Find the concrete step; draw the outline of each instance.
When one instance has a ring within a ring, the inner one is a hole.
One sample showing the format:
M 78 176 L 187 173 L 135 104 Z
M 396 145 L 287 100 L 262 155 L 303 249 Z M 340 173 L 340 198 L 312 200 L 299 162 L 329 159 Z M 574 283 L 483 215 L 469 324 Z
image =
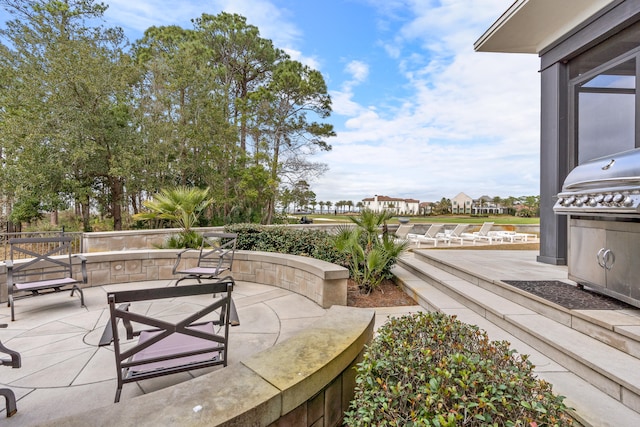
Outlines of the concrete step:
M 489 291 L 413 257 L 405 258 L 394 270 L 397 280 L 419 304 L 429 310 L 435 310 L 458 316 L 461 321 L 477 325 L 487 331 L 491 340 L 505 340 L 510 342 L 512 347 L 522 354 L 528 354 L 537 374 L 552 383 L 556 393 L 567 396 L 566 404 L 574 409 L 574 415 L 579 422 L 588 426 L 617 425 L 640 425 L 640 360 L 581 332 Z M 577 384 L 581 389 L 575 390 Z
M 422 251 L 409 256 L 404 259 L 424 262 L 458 278 L 474 284 L 521 306 L 526 307 L 531 310 L 555 321 L 585 334 L 632 356 L 640 358 L 640 317 L 637 310 L 571 310 L 542 298 L 509 285 L 496 278 L 480 276 L 476 271 L 463 268 L 459 265 L 453 265 L 435 257 L 430 257 L 428 251 Z M 412 270 L 413 261 L 404 267 Z M 523 276 L 527 276 L 527 271 L 523 270 Z M 420 270 L 415 272 L 420 277 Z

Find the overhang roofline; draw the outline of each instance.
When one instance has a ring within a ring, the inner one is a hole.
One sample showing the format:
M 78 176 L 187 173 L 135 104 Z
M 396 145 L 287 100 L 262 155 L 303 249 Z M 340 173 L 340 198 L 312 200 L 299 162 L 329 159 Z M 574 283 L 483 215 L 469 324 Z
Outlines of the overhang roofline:
M 528 53 L 540 54 L 543 50 L 562 38 L 605 7 L 619 0 L 516 0 L 491 26 L 474 44 L 474 49 L 479 52 Z

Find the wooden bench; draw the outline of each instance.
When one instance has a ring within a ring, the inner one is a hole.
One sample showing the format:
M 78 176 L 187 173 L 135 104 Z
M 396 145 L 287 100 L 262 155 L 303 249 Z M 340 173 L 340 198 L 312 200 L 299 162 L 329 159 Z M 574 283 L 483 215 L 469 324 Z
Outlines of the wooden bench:
M 72 254 L 72 237 L 63 236 L 55 237 L 29 238 L 13 238 L 9 240 L 10 248 L 10 259 L 5 261 L 7 272 L 8 304 L 11 308 L 11 320 L 15 321 L 15 300 L 23 297 L 40 295 L 71 289 L 71 297 L 77 290 L 80 297 L 81 306 L 84 307 L 84 296 L 79 284 L 87 282 L 86 259 L 83 255 Z M 73 259 L 77 256 L 81 261 L 81 269 L 82 279 L 73 278 Z M 23 259 L 24 261 L 16 262 Z
M 123 384 L 217 365 L 227 366 L 227 350 L 231 312 L 231 294 L 234 283 L 232 278 L 214 283 L 207 283 L 184 286 L 109 292 L 107 296 L 111 313 L 110 324 L 114 347 L 117 375 L 117 386 L 115 402 L 119 402 Z M 143 311 L 139 313 L 132 303 L 166 299 L 175 300 L 181 297 L 204 295 L 215 296 L 222 293 L 221 297 L 213 299 L 210 304 L 186 315 L 183 319 L 175 323 L 155 317 L 143 314 L 148 305 L 142 303 Z M 126 334 L 126 340 L 119 336 L 118 320 L 122 320 Z M 133 323 L 149 328 L 137 331 L 133 331 Z M 137 343 L 130 342 L 137 336 Z

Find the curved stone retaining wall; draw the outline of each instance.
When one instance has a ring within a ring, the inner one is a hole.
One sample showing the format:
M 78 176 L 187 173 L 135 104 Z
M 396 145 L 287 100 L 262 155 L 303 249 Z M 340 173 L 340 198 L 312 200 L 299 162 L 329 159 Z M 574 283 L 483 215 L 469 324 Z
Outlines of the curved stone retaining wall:
M 309 298 L 324 308 L 347 304 L 347 281 L 349 274 L 346 268 L 330 263 L 312 258 L 293 255 L 265 252 L 236 251 L 232 275 L 237 281 L 247 281 L 285 288 Z M 112 284 L 153 280 L 173 280 L 178 278 L 171 273 L 176 257 L 177 250 L 147 250 L 120 251 L 84 254 L 87 260 L 88 287 Z M 6 268 L 3 262 L 0 266 L 0 302 L 7 302 L 6 275 Z M 197 261 L 198 251 L 191 251 L 182 255 L 186 266 L 194 266 Z M 74 275 L 81 277 L 79 262 Z M 16 264 L 25 261 L 17 260 Z
M 372 340 L 375 315 L 373 310 L 333 306 L 322 320 L 299 334 L 236 364 L 161 390 L 87 412 L 52 421 L 42 425 L 71 426 L 241 426 L 340 426 L 344 411 L 348 409 L 355 385 L 355 373 L 353 368 L 360 359 L 365 345 Z
M 236 280 L 256 282 L 285 288 L 306 296 L 328 310 L 327 315 L 312 327 L 289 339 L 234 365 L 177 385 L 99 409 L 42 424 L 60 426 L 142 426 L 172 425 L 181 426 L 280 426 L 285 425 L 308 426 L 339 426 L 352 397 L 355 384 L 354 366 L 359 360 L 365 345 L 372 339 L 375 314 L 372 310 L 345 307 L 348 269 L 312 258 L 267 252 L 237 251 L 232 274 Z M 175 280 L 171 273 L 176 257 L 176 250 L 131 250 L 85 254 L 87 260 L 88 286 L 155 280 Z M 6 266 L 0 263 L 0 299 L 6 303 Z M 188 265 L 197 262 L 197 251 L 182 255 Z

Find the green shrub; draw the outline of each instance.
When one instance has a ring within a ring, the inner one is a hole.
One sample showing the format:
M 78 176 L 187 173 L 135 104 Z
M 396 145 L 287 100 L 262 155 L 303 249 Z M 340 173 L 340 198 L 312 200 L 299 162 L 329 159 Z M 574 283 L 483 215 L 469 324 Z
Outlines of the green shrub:
M 312 257 L 344 266 L 344 256 L 337 251 L 332 236 L 324 230 L 306 229 L 300 229 L 283 226 L 265 226 L 253 224 L 233 224 L 225 227 L 225 232 L 233 232 L 238 234 L 237 245 L 237 250 L 248 250 L 283 253 Z
M 408 243 L 404 241 L 396 242 L 386 231 L 386 221 L 391 218 L 391 213 L 384 211 L 380 213 L 365 209 L 357 216 L 348 218 L 355 225 L 346 225 L 338 226 L 335 241 L 336 248 L 343 254 L 352 279 L 357 283 L 361 291 L 368 293 L 377 288 L 385 279 L 389 279 L 393 276 L 391 270 L 401 255 L 408 247 Z M 380 235 L 381 228 L 385 231 Z
M 350 426 L 474 426 L 560 426 L 573 425 L 563 401 L 565 397 L 554 395 L 550 384 L 536 378 L 532 372 L 533 366 L 526 355 L 517 355 L 505 341 L 489 341 L 487 334 L 477 327 L 465 324 L 452 317 L 438 313 L 420 313 L 392 319 L 378 330 L 378 334 L 366 351 L 362 362 L 358 363 L 355 396 L 343 422 Z

